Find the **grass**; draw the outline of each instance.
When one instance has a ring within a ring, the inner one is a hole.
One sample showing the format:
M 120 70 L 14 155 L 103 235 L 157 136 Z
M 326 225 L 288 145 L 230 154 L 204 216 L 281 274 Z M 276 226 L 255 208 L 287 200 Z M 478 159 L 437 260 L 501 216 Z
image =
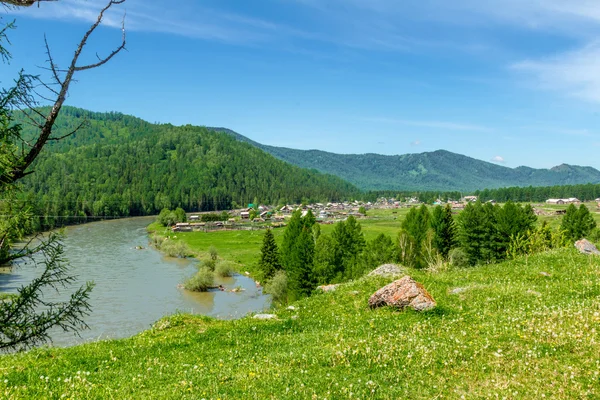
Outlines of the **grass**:
M 189 252 L 199 259 L 210 259 L 209 251 L 211 246 L 217 249 L 220 258 L 234 263 L 238 272 L 243 273 L 247 271 L 253 276 L 257 276 L 257 264 L 265 230 L 249 231 L 241 231 L 193 232 L 181 232 L 173 233 L 156 223 L 152 223 L 148 228 L 149 231 L 169 238 L 171 244 L 182 242 L 186 244 Z M 368 210 L 368 218 L 359 220 L 366 239 L 371 240 L 381 233 L 389 234 L 394 239 L 400 228 L 400 222 L 410 209 L 392 210 Z M 285 228 L 277 228 L 273 230 L 276 242 L 280 245 L 282 241 Z M 322 233 L 331 234 L 334 225 L 321 225 Z
M 516 398 L 539 399 L 600 398 L 600 257 L 588 258 L 569 248 L 536 255 L 498 264 L 431 274 L 424 271 L 409 271 L 414 278 L 423 283 L 439 303 L 436 309 L 423 313 L 367 308 L 367 301 L 371 293 L 388 282 L 382 278 L 363 279 L 341 286 L 336 292 L 320 294 L 293 304 L 296 310 L 276 309 L 277 319 L 265 321 L 248 318 L 232 321 L 221 321 L 199 316 L 175 315 L 159 321 L 149 330 L 129 339 L 93 343 L 66 349 L 37 349 L 28 353 L 0 356 L 0 398 L 66 398 L 283 399 L 400 399 Z M 455 288 L 463 288 L 458 294 L 451 294 Z

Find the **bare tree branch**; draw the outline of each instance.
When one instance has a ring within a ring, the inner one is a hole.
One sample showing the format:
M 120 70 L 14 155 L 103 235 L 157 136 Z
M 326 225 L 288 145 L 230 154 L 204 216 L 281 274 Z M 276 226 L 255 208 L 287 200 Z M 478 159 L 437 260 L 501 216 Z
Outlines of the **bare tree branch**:
M 50 141 L 59 141 L 64 139 L 72 135 L 81 129 L 88 121 L 85 117 L 84 120 L 73 130 L 71 132 L 59 137 L 51 137 L 47 139 Z
M 44 39 L 46 50 L 46 52 L 48 56 L 48 62 L 50 66 L 49 68 L 53 75 L 53 77 L 55 81 L 58 85 L 62 85 L 63 83 L 60 78 L 59 76 L 57 67 L 53 59 L 46 35 L 44 35 Z
M 60 84 L 60 89 L 52 107 L 46 118 L 36 142 L 30 150 L 23 158 L 21 162 L 17 164 L 10 175 L 10 179 L 13 183 L 27 174 L 25 172 L 37 157 L 51 136 L 53 127 L 59 114 L 68 92 L 69 87 L 76 72 L 95 68 L 104 64 L 125 48 L 126 42 L 126 33 L 123 17 L 122 32 L 122 38 L 121 45 L 114 50 L 105 58 L 99 58 L 99 62 L 93 64 L 81 66 L 77 65 L 80 56 L 86 45 L 89 38 L 102 22 L 105 14 L 112 6 L 124 3 L 126 0 L 110 0 L 106 6 L 101 10 L 96 20 L 85 34 L 79 44 L 63 79 L 60 78 L 59 71 L 51 55 L 49 47 L 46 41 L 46 48 L 49 59 L 50 69 L 54 75 L 53 79 Z

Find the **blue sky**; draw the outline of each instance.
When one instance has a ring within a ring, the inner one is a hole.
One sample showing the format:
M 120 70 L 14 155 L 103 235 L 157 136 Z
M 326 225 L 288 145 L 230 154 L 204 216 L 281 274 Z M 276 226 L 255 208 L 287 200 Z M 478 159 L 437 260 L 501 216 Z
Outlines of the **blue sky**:
M 600 1 L 591 0 L 180 0 L 176 2 L 153 0 L 128 0 L 107 16 L 105 26 L 89 44 L 87 60 L 106 53 L 120 42 L 120 23 L 126 11 L 127 50 L 101 68 L 80 73 L 66 103 L 96 111 L 119 111 L 151 121 L 227 127 L 261 143 L 304 149 L 314 148 L 341 153 L 364 153 L 399 154 L 444 149 L 512 167 L 523 165 L 546 168 L 563 163 L 600 167 Z M 5 14 L 4 21 L 16 18 L 19 29 L 11 33 L 13 61 L 0 72 L 1 85 L 6 86 L 21 66 L 29 72 L 44 74 L 44 32 L 60 65 L 68 63 L 78 41 L 105 0 L 62 0 Z

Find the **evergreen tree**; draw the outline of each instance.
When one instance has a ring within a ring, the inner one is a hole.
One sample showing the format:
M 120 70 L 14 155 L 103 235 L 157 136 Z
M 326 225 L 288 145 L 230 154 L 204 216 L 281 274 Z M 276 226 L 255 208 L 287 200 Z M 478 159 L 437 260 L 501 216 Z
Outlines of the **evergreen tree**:
M 336 224 L 332 233 L 332 238 L 334 245 L 334 264 L 335 280 L 340 281 L 348 277 L 355 277 L 357 272 L 355 270 L 358 263 L 358 257 L 365 245 L 365 241 L 361 226 L 353 216 L 349 216 L 346 221 L 341 221 Z
M 316 220 L 312 212 L 308 211 L 303 218 L 301 210 L 296 210 L 292 215 L 284 234 L 281 258 L 283 267 L 287 274 L 289 289 L 289 295 L 292 300 L 306 296 L 316 287 L 316 281 L 313 272 L 313 264 L 315 244 L 312 228 Z
M 437 206 L 432 213 L 430 225 L 434 233 L 433 242 L 433 246 L 444 259 L 448 259 L 449 252 L 456 244 L 456 225 L 452 213 L 451 205 L 447 204 L 444 208 Z
M 336 271 L 335 264 L 335 249 L 334 242 L 330 235 L 319 235 L 316 241 L 315 248 L 313 272 L 316 280 L 318 284 L 329 284 L 335 282 Z
M 567 239 L 571 242 L 573 242 L 583 238 L 591 233 L 596 226 L 596 223 L 591 214 L 585 205 L 581 204 L 579 208 L 577 208 L 572 204 L 570 204 L 565 214 L 561 223 L 561 229 L 564 233 Z
M 296 243 L 298 237 L 299 237 L 303 227 L 302 223 L 301 210 L 297 210 L 292 213 L 291 218 L 286 226 L 281 247 L 281 262 L 283 267 L 287 272 L 289 264 L 291 264 Z
M 399 238 L 400 240 L 399 244 L 405 247 L 398 253 L 403 255 L 402 261 L 406 266 L 420 268 L 424 267 L 424 262 L 422 252 L 422 248 L 426 238 L 429 227 L 430 214 L 427 206 L 423 205 L 418 208 L 411 208 L 405 219 L 402 223 L 402 231 Z
M 387 235 L 381 233 L 366 245 L 362 255 L 363 272 L 366 272 L 375 268 L 383 264 L 391 262 L 395 256 L 395 247 L 391 238 Z
M 485 228 L 485 216 L 481 203 L 478 202 L 474 204 L 470 202 L 458 217 L 458 231 L 460 243 L 462 248 L 466 254 L 470 265 L 474 265 L 483 258 L 482 251 L 482 244 L 486 237 Z
M 262 273 L 264 281 L 265 280 L 271 279 L 274 275 L 276 271 L 281 270 L 281 266 L 278 248 L 273 234 L 271 229 L 267 229 L 263 238 L 263 244 L 261 250 L 261 256 L 258 265 Z
M 316 288 L 317 284 L 313 271 L 313 265 L 315 246 L 310 229 L 303 227 L 300 234 L 296 240 L 294 250 L 291 255 L 289 263 L 286 267 L 286 271 L 288 278 L 289 297 L 292 301 L 310 295 L 312 291 Z
M 503 258 L 507 251 L 512 239 L 520 235 L 524 237 L 529 232 L 533 232 L 537 219 L 532 207 L 529 204 L 524 207 L 509 201 L 502 207 L 498 207 L 496 211 L 496 226 L 498 241 L 498 251 L 497 258 Z

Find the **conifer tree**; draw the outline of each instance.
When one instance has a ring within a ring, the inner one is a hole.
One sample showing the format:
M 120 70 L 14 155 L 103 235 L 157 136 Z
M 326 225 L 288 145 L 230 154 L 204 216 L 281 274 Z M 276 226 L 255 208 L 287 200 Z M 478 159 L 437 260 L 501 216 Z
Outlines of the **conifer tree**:
M 313 271 L 313 265 L 315 245 L 312 228 L 316 220 L 312 212 L 308 211 L 303 218 L 301 210 L 296 210 L 292 215 L 285 232 L 282 245 L 281 259 L 283 267 L 287 273 L 290 299 L 296 299 L 309 295 L 316 286 L 316 281 Z
M 582 204 L 577 208 L 572 204 L 570 204 L 565 214 L 561 223 L 561 229 L 569 241 L 573 242 L 583 238 L 591 233 L 596 226 L 596 223 L 586 206 Z
M 439 205 L 433 210 L 430 225 L 434 232 L 433 243 L 434 247 L 444 259 L 447 259 L 450 251 L 456 244 L 456 226 L 452 214 L 451 206 L 448 204 L 443 208 Z
M 262 273 L 263 279 L 267 280 L 272 278 L 277 270 L 281 270 L 281 266 L 278 248 L 273 234 L 271 229 L 268 228 L 263 238 L 263 244 L 261 250 L 261 255 L 258 266 Z
M 289 263 L 286 267 L 288 279 L 289 296 L 292 301 L 310 295 L 312 291 L 316 288 L 317 284 L 313 271 L 313 265 L 315 245 L 310 229 L 303 227 L 297 239 Z
M 411 208 L 405 219 L 402 223 L 402 231 L 399 237 L 401 238 L 400 243 L 403 243 L 404 248 L 398 254 L 404 254 L 402 261 L 406 266 L 420 268 L 424 267 L 424 263 L 422 255 L 422 248 L 426 238 L 429 227 L 430 214 L 428 208 L 424 204 L 419 208 Z
M 355 275 L 352 271 L 358 263 L 358 257 L 365 245 L 365 241 L 361 226 L 353 216 L 349 216 L 346 221 L 341 221 L 336 224 L 332 233 L 332 237 L 334 250 L 334 270 L 335 280 L 340 280 L 344 277 L 350 277 Z

